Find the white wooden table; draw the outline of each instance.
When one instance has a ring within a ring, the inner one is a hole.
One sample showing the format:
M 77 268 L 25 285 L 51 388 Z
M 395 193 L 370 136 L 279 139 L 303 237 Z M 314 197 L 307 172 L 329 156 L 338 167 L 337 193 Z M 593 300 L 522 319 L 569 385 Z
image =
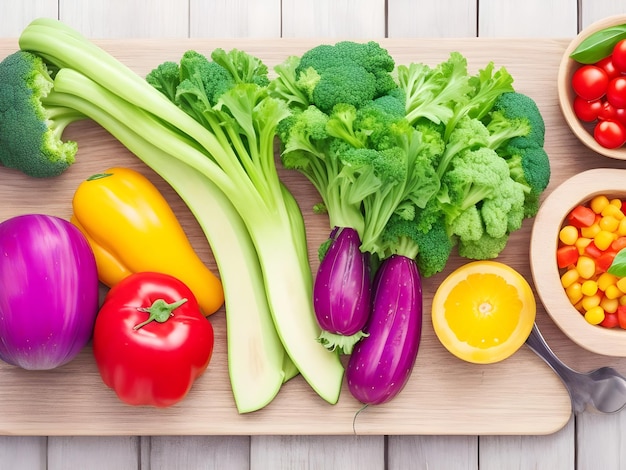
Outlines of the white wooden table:
M 562 430 L 547 436 L 186 436 L 75 437 L 17 436 L 0 436 L 0 470 L 125 469 L 339 469 L 482 469 L 618 470 L 626 468 L 626 412 L 614 415 L 584 413 L 573 416 Z M 39 16 L 59 18 L 93 38 L 168 37 L 314 37 L 375 39 L 385 37 L 533 37 L 572 38 L 582 27 L 605 16 L 626 12 L 626 0 L 527 0 L 520 2 L 501 0 L 279 0 L 0 0 L 0 38 L 16 37 L 30 20 Z

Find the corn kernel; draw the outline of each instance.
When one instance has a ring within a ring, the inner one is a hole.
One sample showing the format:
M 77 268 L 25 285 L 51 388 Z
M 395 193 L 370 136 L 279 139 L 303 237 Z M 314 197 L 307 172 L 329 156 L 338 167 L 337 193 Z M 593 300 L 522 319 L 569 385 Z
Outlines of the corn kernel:
M 611 244 L 615 240 L 616 236 L 615 233 L 604 230 L 600 230 L 594 238 L 594 243 L 599 250 L 603 251 L 609 248 Z
M 559 240 L 563 243 L 567 245 L 574 245 L 578 237 L 578 229 L 571 225 L 567 225 L 562 228 L 559 233 Z
M 598 195 L 593 198 L 590 202 L 590 207 L 596 214 L 600 214 L 604 208 L 610 204 L 609 198 L 603 195 Z
M 610 204 L 620 209 L 620 211 L 622 207 L 622 203 L 621 199 L 617 198 L 614 198 L 610 200 Z
M 585 248 L 590 244 L 592 240 L 590 238 L 578 237 L 574 244 L 578 249 L 578 251 L 579 255 L 583 255 L 585 252 Z
M 568 287 L 565 291 L 568 298 L 573 305 L 577 303 L 582 300 L 583 296 L 581 290 L 581 285 L 579 282 L 575 282 Z
M 606 297 L 605 297 L 601 299 L 600 305 L 603 309 L 605 313 L 615 313 L 617 310 L 619 303 L 618 299 L 617 298 L 613 299 L 610 299 Z
M 621 210 L 621 204 L 619 207 L 613 204 L 609 204 L 601 211 L 600 215 L 605 216 L 612 216 L 618 219 L 618 220 L 625 217 Z
M 582 236 L 588 238 L 594 238 L 601 230 L 601 229 L 598 223 L 595 223 L 588 227 L 583 227 L 580 229 L 581 233 Z
M 585 256 L 580 256 L 576 264 L 576 269 L 578 272 L 580 277 L 584 279 L 589 279 L 594 276 L 596 270 L 596 266 L 595 262 L 592 258 Z
M 606 290 L 604 291 L 607 298 L 613 299 L 617 299 L 622 293 L 619 289 L 616 284 L 615 284 L 608 286 Z
M 583 311 L 587 311 L 592 308 L 600 305 L 602 300 L 603 300 L 603 298 L 599 293 L 594 295 L 588 296 L 583 296 L 582 300 L 581 301 L 581 305 L 583 309 Z
M 618 228 L 619 224 L 619 219 L 612 215 L 608 215 L 602 217 L 599 222 L 600 229 L 611 232 L 615 232 Z
M 625 236 L 626 234 L 626 217 L 621 219 L 618 227 L 617 230 L 618 235 L 623 236 Z
M 584 317 L 588 323 L 596 325 L 600 323 L 604 320 L 605 315 L 604 311 L 601 306 L 597 306 L 585 312 Z
M 595 295 L 598 291 L 598 286 L 596 281 L 591 280 L 587 280 L 582 283 L 581 288 L 583 295 L 587 296 L 591 296 Z
M 626 305 L 626 295 L 622 295 L 618 300 L 619 300 L 619 305 L 624 306 L 622 305 Z
M 579 281 L 579 275 L 577 270 L 575 269 L 570 269 L 564 273 L 561 277 L 561 283 L 564 289 L 568 287 L 575 282 Z
M 626 277 L 622 277 L 617 280 L 616 285 L 622 294 L 626 294 Z
M 603 291 L 606 291 L 609 286 L 612 285 L 616 284 L 617 280 L 616 276 L 607 272 L 603 272 L 598 278 L 597 281 L 599 289 Z

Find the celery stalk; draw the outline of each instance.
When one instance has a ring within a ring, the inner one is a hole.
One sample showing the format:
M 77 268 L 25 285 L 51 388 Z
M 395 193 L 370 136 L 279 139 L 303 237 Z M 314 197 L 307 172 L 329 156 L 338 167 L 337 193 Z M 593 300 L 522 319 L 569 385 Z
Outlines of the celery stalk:
M 330 353 L 316 341 L 319 330 L 313 311 L 311 294 L 312 276 L 309 267 L 304 268 L 301 255 L 307 240 L 292 230 L 292 220 L 274 164 L 271 132 L 261 133 L 258 137 L 257 162 L 242 164 L 232 148 L 226 148 L 219 137 L 206 129 L 170 102 L 160 93 L 109 54 L 54 20 L 36 20 L 23 31 L 19 41 L 21 48 L 41 55 L 62 69 L 54 80 L 62 92 L 75 95 L 89 102 L 104 99 L 97 105 L 112 114 L 135 132 L 160 147 L 179 163 L 187 164 L 213 182 L 226 196 L 239 213 L 253 241 L 262 271 L 265 289 L 275 327 L 288 355 L 311 387 L 324 399 L 330 403 L 336 403 L 339 397 L 344 370 L 337 354 Z M 94 93 L 94 86 L 84 84 L 78 76 L 70 79 L 72 70 L 85 81 L 88 77 L 102 86 L 102 93 Z M 177 136 L 189 144 L 176 148 L 171 148 L 172 136 Z M 251 175 L 247 172 L 250 167 L 258 173 Z
M 72 107 L 98 123 L 169 184 L 187 205 L 199 224 L 214 254 L 223 283 L 225 298 L 227 329 L 228 370 L 236 407 L 240 413 L 248 413 L 263 408 L 275 397 L 285 379 L 284 364 L 289 362 L 274 327 L 266 297 L 258 260 L 254 246 L 238 213 L 219 188 L 195 169 L 177 160 L 136 133 L 105 111 L 92 103 L 71 95 L 55 92 L 46 101 L 50 104 Z M 181 144 L 173 140 L 173 146 Z

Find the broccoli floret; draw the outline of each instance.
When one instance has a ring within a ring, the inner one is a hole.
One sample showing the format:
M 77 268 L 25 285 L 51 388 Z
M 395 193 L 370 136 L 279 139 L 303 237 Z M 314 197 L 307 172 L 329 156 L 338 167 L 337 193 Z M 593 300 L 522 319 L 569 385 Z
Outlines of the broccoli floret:
M 419 221 L 422 211 L 416 207 L 414 219 L 407 219 L 396 213 L 388 221 L 381 237 L 383 246 L 380 248 L 384 258 L 395 254 L 405 256 L 415 260 L 423 277 L 429 277 L 443 270 L 450 256 L 453 246 L 453 242 L 447 232 L 442 217 L 434 222 L 429 230 L 421 230 Z
M 480 239 L 485 232 L 485 230 L 481 214 L 478 207 L 476 205 L 472 205 L 459 213 L 449 224 L 449 232 L 463 242 L 470 241 L 476 241 Z
M 443 175 L 442 184 L 447 185 L 448 193 L 452 205 L 460 209 L 461 211 L 486 199 L 498 193 L 500 188 L 506 181 L 510 181 L 508 164 L 495 151 L 486 147 L 480 147 L 475 150 L 465 150 L 455 158 L 451 169 Z
M 328 135 L 343 140 L 351 146 L 355 148 L 362 148 L 366 147 L 367 136 L 356 129 L 355 124 L 357 117 L 357 110 L 354 105 L 346 103 L 339 103 L 334 106 L 330 115 L 326 126 Z
M 437 173 L 440 178 L 448 171 L 448 168 L 454 158 L 466 150 L 472 150 L 488 146 L 489 138 L 489 133 L 486 126 L 480 120 L 464 116 L 458 123 L 447 140 L 444 152 L 437 167 Z
M 520 229 L 524 218 L 524 204 L 525 198 L 522 186 L 509 178 L 505 178 L 493 194 L 482 202 L 480 212 L 485 225 L 485 230 L 488 235 L 495 238 L 500 238 L 506 234 Z
M 507 147 L 505 159 L 508 165 L 511 177 L 515 181 L 521 185 L 524 189 L 525 196 L 524 207 L 524 217 L 531 217 L 535 216 L 539 207 L 539 200 L 541 195 L 548 185 L 550 180 L 551 171 L 549 158 L 544 148 L 535 146 L 520 147 L 516 146 L 527 142 L 522 138 L 517 138 L 512 141 L 513 143 Z
M 54 103 L 53 79 L 50 71 L 40 56 L 24 51 L 17 51 L 0 62 L 0 163 L 9 168 L 17 169 L 30 176 L 37 177 L 52 177 L 61 174 L 75 161 L 78 146 L 76 142 L 62 140 L 63 132 L 68 125 L 85 117 L 72 108 Z
M 312 104 L 316 106 L 329 115 L 337 103 L 351 104 L 358 108 L 379 97 L 387 94 L 397 86 L 391 74 L 395 67 L 395 62 L 388 52 L 375 42 L 362 43 L 343 41 L 333 45 L 321 44 L 305 52 L 300 57 L 292 56 L 275 68 L 278 78 L 272 82 L 272 92 L 292 104 L 298 104 L 305 107 Z
M 459 240 L 458 245 L 458 252 L 460 256 L 470 259 L 480 260 L 496 258 L 506 246 L 509 237 L 508 233 L 501 237 L 496 238 L 485 233 L 477 240 Z
M 146 76 L 146 81 L 166 96 L 170 101 L 174 102 L 176 99 L 177 88 L 180 83 L 180 69 L 179 64 L 173 61 L 167 61 L 160 64 Z
M 529 145 L 543 147 L 545 140 L 545 122 L 535 101 L 527 95 L 517 92 L 508 92 L 500 95 L 495 101 L 492 110 L 483 118 L 491 135 L 490 146 L 495 149 L 505 146 L 512 139 L 518 137 L 526 137 L 525 147 Z

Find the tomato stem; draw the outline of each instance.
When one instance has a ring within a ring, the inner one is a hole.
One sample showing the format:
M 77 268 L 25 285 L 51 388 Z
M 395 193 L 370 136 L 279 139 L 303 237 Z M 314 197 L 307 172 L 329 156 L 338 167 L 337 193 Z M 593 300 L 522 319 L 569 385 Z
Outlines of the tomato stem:
M 133 327 L 134 331 L 141 328 L 145 325 L 153 321 L 163 323 L 173 316 L 173 311 L 188 300 L 184 298 L 173 303 L 168 303 L 162 299 L 158 299 L 149 307 L 140 307 L 136 309 L 139 311 L 149 313 L 149 318 Z

